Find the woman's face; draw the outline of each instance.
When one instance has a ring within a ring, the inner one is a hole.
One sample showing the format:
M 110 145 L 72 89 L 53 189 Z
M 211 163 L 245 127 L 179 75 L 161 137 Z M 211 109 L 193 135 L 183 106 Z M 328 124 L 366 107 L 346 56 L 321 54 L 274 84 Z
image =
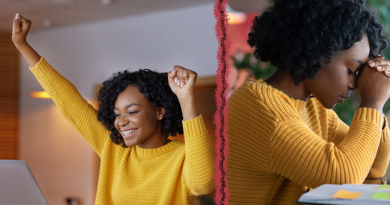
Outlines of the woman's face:
M 302 83 L 307 91 L 311 93 L 321 102 L 323 106 L 329 109 L 333 108 L 338 103 L 342 103 L 349 96 L 349 92 L 357 88 L 356 82 L 357 72 L 361 70 L 366 65 L 369 58 L 370 47 L 368 39 L 365 34 L 361 41 L 355 43 L 350 49 L 342 51 L 338 55 L 333 57 L 330 63 L 323 66 L 316 77 L 312 80 L 307 79 Z
M 156 148 L 165 145 L 166 140 L 163 136 L 161 129 L 161 120 L 163 117 L 164 112 L 163 108 L 157 108 L 145 98 L 144 94 L 140 93 L 137 87 L 133 86 L 128 86 L 123 92 L 119 94 L 115 104 L 114 112 L 116 116 L 115 123 L 115 127 L 122 136 L 126 145 L 130 147 L 137 145 L 143 148 L 148 149 Z

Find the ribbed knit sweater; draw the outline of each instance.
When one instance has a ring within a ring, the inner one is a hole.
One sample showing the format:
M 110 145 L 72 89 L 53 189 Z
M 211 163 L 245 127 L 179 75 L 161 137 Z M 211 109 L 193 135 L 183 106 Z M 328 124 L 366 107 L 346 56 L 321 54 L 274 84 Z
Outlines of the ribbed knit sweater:
M 359 108 L 355 113 L 350 127 L 341 121 L 333 110 L 324 108 L 314 96 L 303 101 L 292 98 L 261 80 L 255 81 L 249 80 L 234 92 L 229 99 L 228 133 L 229 137 L 229 151 L 227 167 L 227 177 L 229 192 L 229 205 L 242 204 L 278 204 L 282 205 L 293 204 L 304 193 L 310 188 L 314 188 L 324 184 L 360 184 L 367 178 L 379 178 L 385 174 L 389 159 L 390 148 L 389 133 L 387 125 L 382 131 L 381 122 L 383 117 L 377 110 L 369 108 Z
M 213 180 L 214 168 L 214 154 L 202 116 L 183 122 L 185 144 L 178 141 L 173 141 L 161 147 L 154 149 L 143 149 L 138 146 L 127 148 L 114 144 L 109 137 L 109 133 L 97 118 L 97 112 L 79 93 L 75 87 L 48 64 L 42 57 L 34 68 L 30 68 L 36 78 L 58 107 L 62 114 L 78 131 L 92 147 L 101 159 L 97 194 L 95 204 L 101 205 L 118 204 L 182 205 L 193 204 L 197 195 L 210 194 L 214 188 Z

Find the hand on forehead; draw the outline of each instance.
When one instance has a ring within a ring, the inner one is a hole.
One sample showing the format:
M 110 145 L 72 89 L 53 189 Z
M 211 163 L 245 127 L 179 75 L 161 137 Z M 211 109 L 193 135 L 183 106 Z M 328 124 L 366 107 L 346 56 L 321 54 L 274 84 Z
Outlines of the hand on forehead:
M 390 77 L 390 65 L 389 60 L 384 58 L 383 56 L 379 55 L 374 58 L 374 59 L 369 61 L 368 64 L 370 67 L 376 69 L 376 71 L 381 72 L 383 72 L 385 76 Z

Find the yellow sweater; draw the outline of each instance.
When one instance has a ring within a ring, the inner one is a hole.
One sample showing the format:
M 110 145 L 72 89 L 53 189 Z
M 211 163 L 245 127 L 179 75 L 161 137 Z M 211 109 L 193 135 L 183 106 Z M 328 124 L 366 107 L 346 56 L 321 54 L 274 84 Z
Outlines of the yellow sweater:
M 341 121 L 333 110 L 324 108 L 318 100 L 314 97 L 304 101 L 291 98 L 261 80 L 255 81 L 249 80 L 233 93 L 229 99 L 228 133 L 229 137 L 229 156 L 227 166 L 227 178 L 230 197 L 229 204 L 278 204 L 282 205 L 293 204 L 304 193 L 310 188 L 314 188 L 324 184 L 360 184 L 367 178 L 379 178 L 385 174 L 389 159 L 390 147 L 389 132 L 387 126 L 382 131 L 381 124 L 383 117 L 377 110 L 368 108 L 361 108 L 356 111 L 350 128 Z
M 59 108 L 62 114 L 78 131 L 84 137 L 97 153 L 101 160 L 97 194 L 95 203 L 104 205 L 113 204 L 139 204 L 162 205 L 180 205 L 193 204 L 197 195 L 210 194 L 214 188 L 213 182 L 214 166 L 214 154 L 202 116 L 183 122 L 183 126 L 186 144 L 177 141 L 173 141 L 164 146 L 154 149 L 143 149 L 137 146 L 129 148 L 125 148 L 112 142 L 109 137 L 109 133 L 97 119 L 97 112 L 78 92 L 75 87 L 48 64 L 42 57 L 39 62 L 34 68 L 30 68 L 37 79 Z

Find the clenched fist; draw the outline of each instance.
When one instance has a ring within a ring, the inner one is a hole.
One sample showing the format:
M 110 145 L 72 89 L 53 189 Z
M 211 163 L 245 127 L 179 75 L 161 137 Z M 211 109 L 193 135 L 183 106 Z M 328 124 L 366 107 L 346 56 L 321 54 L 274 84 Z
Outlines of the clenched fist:
M 27 45 L 27 41 L 26 38 L 29 31 L 31 27 L 31 21 L 26 19 L 20 15 L 18 14 L 16 14 L 15 18 L 13 21 L 13 26 L 12 39 L 15 45 L 18 49 L 25 45 Z

